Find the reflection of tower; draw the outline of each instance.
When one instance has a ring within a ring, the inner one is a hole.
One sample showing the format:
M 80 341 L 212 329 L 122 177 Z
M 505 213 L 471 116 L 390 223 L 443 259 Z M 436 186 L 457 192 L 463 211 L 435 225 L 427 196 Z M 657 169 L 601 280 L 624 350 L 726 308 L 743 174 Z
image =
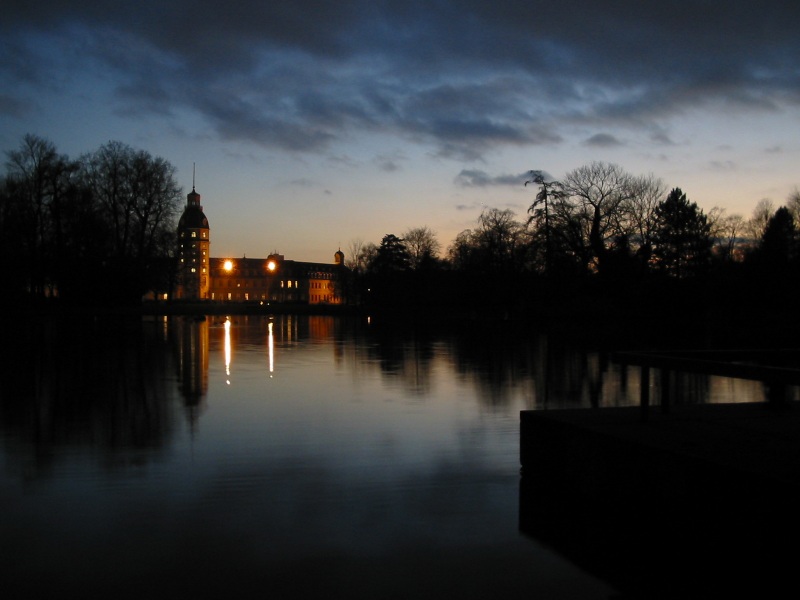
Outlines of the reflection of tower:
M 187 203 L 178 225 L 178 280 L 177 297 L 188 299 L 204 299 L 209 297 L 210 278 L 209 267 L 210 235 L 209 223 L 200 204 L 201 196 L 195 191 L 194 184 L 192 190 L 187 196 Z
M 208 383 L 209 327 L 207 320 L 196 321 L 184 318 L 176 321 L 177 331 L 178 365 L 180 388 L 191 426 L 194 427 L 202 408 L 203 399 L 206 393 Z

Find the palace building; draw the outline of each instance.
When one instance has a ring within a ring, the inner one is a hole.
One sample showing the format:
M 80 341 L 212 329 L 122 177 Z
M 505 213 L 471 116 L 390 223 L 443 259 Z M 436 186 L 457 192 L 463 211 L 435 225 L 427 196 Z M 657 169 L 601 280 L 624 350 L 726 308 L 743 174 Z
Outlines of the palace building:
M 210 256 L 210 226 L 200 203 L 201 197 L 194 189 L 187 195 L 187 203 L 178 225 L 178 270 L 176 299 L 248 302 L 279 302 L 309 304 L 344 304 L 343 282 L 347 272 L 341 250 L 335 251 L 333 263 L 316 263 L 288 260 L 281 254 L 273 253 L 265 258 L 215 258 Z

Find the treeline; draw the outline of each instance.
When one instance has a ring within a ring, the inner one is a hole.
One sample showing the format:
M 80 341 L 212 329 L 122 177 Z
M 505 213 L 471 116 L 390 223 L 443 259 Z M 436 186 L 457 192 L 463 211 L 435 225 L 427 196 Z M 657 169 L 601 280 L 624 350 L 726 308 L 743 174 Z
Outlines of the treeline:
M 349 265 L 355 274 L 352 293 L 362 304 L 392 308 L 491 309 L 495 315 L 520 315 L 546 309 L 557 314 L 583 312 L 600 319 L 606 313 L 652 314 L 658 310 L 703 314 L 722 308 L 747 310 L 762 302 L 788 303 L 800 277 L 800 193 L 795 192 L 777 209 L 767 199 L 758 202 L 750 219 L 715 208 L 706 213 L 679 188 L 668 189 L 656 176 L 633 176 L 614 164 L 596 162 L 570 171 L 558 182 L 539 171 L 530 172 L 531 204 L 523 220 L 510 210 L 485 209 L 474 227 L 458 234 L 443 254 L 435 233 L 427 227 L 412 228 L 399 235 L 387 234 L 378 244 L 355 241 L 349 246 Z
M 174 281 L 176 221 L 182 198 L 181 187 L 176 183 L 174 166 L 163 159 L 114 140 L 74 160 L 58 152 L 51 142 L 33 135 L 26 135 L 17 150 L 6 153 L 6 171 L 0 190 L 0 248 L 6 264 L 3 300 L 7 301 L 36 300 L 57 296 L 64 301 L 87 303 L 130 303 L 140 301 L 144 293 L 152 289 L 170 290 Z
M 525 215 L 495 208 L 484 209 L 473 228 L 460 232 L 445 249 L 427 225 L 384 236 L 380 243 L 352 241 L 345 255 L 352 274 L 342 291 L 350 303 L 374 309 L 458 314 L 484 312 L 494 316 L 588 314 L 598 318 L 612 310 L 624 315 L 661 310 L 686 313 L 735 306 L 751 316 L 756 306 L 791 306 L 800 281 L 800 192 L 795 191 L 780 208 L 765 199 L 758 202 L 750 219 L 715 208 L 706 213 L 679 188 L 669 189 L 656 176 L 633 176 L 614 164 L 597 162 L 572 170 L 557 182 L 538 170 L 530 172 L 531 203 Z M 0 186 L 0 250 L 6 261 L 2 300 L 23 301 L 57 296 L 65 302 L 138 303 L 147 291 L 173 292 L 176 273 L 176 225 L 183 200 L 171 163 L 114 140 L 74 160 L 62 154 L 47 140 L 27 134 L 17 150 L 6 152 L 6 172 Z

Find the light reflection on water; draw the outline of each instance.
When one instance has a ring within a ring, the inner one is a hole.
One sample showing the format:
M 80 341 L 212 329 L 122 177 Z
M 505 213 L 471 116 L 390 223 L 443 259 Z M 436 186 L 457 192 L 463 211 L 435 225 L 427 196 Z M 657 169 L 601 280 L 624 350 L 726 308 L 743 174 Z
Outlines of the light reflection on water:
M 3 355 L 0 436 L 4 463 L 0 481 L 0 528 L 2 581 L 44 594 L 127 597 L 171 593 L 211 596 L 255 590 L 292 598 L 312 594 L 358 597 L 439 597 L 444 593 L 466 597 L 608 597 L 611 591 L 517 530 L 519 467 L 518 413 L 520 409 L 629 405 L 638 400 L 638 371 L 612 364 L 603 355 L 577 351 L 540 336 L 491 330 L 442 335 L 379 329 L 361 322 L 318 316 L 233 317 L 198 321 L 174 317 L 132 322 L 44 323 L 30 329 L 12 361 Z M 763 399 L 760 384 L 690 376 L 672 386 L 686 402 Z

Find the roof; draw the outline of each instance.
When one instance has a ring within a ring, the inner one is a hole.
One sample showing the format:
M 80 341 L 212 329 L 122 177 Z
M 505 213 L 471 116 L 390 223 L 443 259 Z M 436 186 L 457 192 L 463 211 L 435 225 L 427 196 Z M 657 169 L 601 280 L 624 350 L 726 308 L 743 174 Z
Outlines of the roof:
M 182 215 L 179 222 L 178 228 L 181 229 L 209 228 L 208 220 L 203 212 L 201 208 L 193 206 L 187 206 Z

